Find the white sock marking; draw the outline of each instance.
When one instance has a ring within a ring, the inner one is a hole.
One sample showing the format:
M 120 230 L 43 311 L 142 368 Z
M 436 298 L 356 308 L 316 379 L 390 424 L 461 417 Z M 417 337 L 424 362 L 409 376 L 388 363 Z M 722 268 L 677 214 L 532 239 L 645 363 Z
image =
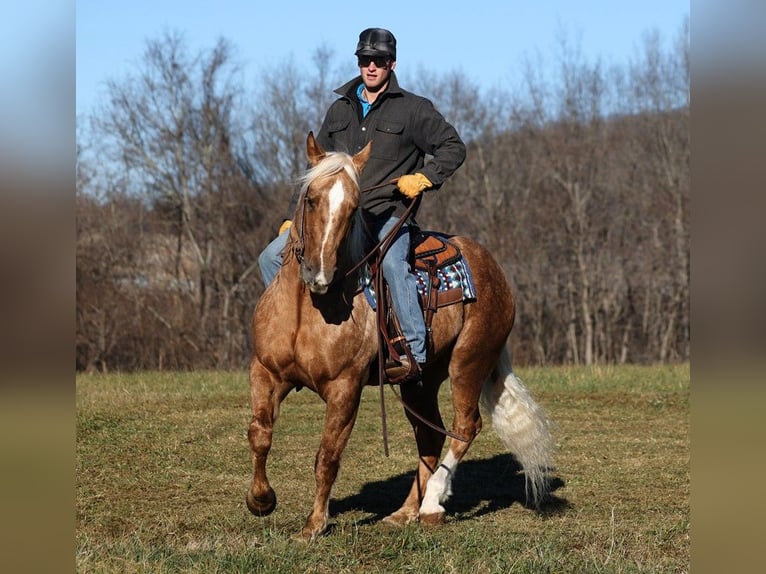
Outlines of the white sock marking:
M 427 482 L 425 495 L 420 510 L 420 514 L 430 514 L 443 512 L 445 508 L 440 504 L 447 500 L 451 494 L 451 484 L 452 478 L 458 463 L 450 448 L 436 471 Z

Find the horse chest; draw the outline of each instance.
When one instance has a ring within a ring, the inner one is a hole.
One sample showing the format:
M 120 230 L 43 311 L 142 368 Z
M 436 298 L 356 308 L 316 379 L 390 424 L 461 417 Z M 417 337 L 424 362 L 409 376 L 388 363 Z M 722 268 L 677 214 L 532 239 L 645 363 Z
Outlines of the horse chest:
M 293 350 L 294 358 L 304 363 L 334 357 L 345 356 L 350 352 L 358 351 L 366 346 L 366 339 L 370 338 L 366 330 L 359 325 L 348 322 L 338 325 L 324 325 L 320 328 L 309 327 L 299 329 L 296 334 Z
M 264 367 L 279 377 L 312 388 L 317 388 L 326 382 L 346 375 L 360 377 L 377 355 L 377 336 L 375 316 L 363 294 L 333 292 L 323 295 L 314 295 L 302 285 L 295 266 L 285 266 L 280 273 L 281 284 L 293 288 L 268 289 L 256 309 L 254 324 L 254 336 L 255 354 Z

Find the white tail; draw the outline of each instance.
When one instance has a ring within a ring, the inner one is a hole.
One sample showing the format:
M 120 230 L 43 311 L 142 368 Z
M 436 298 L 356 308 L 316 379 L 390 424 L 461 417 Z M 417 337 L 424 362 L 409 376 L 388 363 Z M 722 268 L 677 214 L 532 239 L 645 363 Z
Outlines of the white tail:
M 482 388 L 481 405 L 491 417 L 493 429 L 505 446 L 515 457 L 523 468 L 526 478 L 526 494 L 537 507 L 548 491 L 548 478 L 547 473 L 550 468 L 554 444 L 550 431 L 550 423 L 542 407 L 535 402 L 529 391 L 515 375 L 512 371 L 509 350 L 504 349 L 500 359 Z

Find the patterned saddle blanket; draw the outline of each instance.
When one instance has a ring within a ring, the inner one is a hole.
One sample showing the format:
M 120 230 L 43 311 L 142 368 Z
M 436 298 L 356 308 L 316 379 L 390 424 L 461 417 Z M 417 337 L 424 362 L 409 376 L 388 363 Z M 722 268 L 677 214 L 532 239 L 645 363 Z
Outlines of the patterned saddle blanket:
M 438 306 L 442 307 L 460 302 L 467 302 L 476 300 L 476 292 L 474 283 L 467 260 L 455 249 L 457 255 L 436 264 L 436 286 L 438 302 Z M 430 282 L 427 267 L 422 260 L 433 255 L 433 250 L 425 250 L 420 248 L 426 242 L 421 242 L 415 249 L 417 262 L 413 267 L 412 274 L 416 276 L 418 293 L 421 299 L 422 305 L 425 309 Z M 362 277 L 362 287 L 366 297 L 372 309 L 376 309 L 377 301 L 371 274 L 368 267 Z M 449 246 L 448 236 L 429 231 L 426 235 L 432 240 L 435 238 Z

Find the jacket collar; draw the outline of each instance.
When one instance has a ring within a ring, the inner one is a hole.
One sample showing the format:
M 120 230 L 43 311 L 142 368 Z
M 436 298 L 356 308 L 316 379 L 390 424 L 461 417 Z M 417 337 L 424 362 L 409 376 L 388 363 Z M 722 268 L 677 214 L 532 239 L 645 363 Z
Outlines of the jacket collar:
M 358 76 L 335 90 L 334 92 L 353 101 L 357 99 L 356 92 L 359 85 L 362 81 L 361 75 Z M 402 90 L 399 85 L 395 72 L 392 71 L 389 77 L 389 85 L 383 94 L 401 94 Z

